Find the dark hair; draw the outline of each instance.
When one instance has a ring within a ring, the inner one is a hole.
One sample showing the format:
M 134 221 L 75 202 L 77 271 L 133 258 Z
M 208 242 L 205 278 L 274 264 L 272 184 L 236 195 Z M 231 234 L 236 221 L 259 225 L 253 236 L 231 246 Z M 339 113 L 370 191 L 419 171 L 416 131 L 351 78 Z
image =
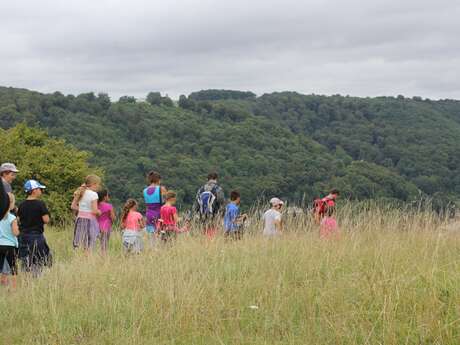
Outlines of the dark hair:
M 178 197 L 177 196 L 177 193 L 173 191 L 168 191 L 165 196 L 165 199 L 168 200 L 174 198 Z
M 210 179 L 211 180 L 217 180 L 218 178 L 218 174 L 216 172 L 213 172 L 209 173 L 207 177 L 209 182 Z
M 332 189 L 330 192 L 330 194 L 333 194 L 340 195 L 340 191 L 337 189 Z
M 238 191 L 234 190 L 235 191 L 231 191 L 230 196 L 230 200 L 233 201 L 238 200 L 236 199 L 240 198 L 240 193 Z
M 102 190 L 98 192 L 98 203 L 102 202 L 109 194 L 107 189 L 102 189 Z
M 161 179 L 161 175 L 158 172 L 154 171 L 150 171 L 147 176 L 149 183 L 159 183 Z

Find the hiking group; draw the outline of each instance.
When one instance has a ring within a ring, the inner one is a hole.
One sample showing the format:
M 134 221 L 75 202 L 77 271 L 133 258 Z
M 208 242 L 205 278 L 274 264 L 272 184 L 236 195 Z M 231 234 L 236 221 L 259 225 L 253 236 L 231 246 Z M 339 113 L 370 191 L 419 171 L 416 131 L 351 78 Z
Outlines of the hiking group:
M 143 235 L 145 230 L 150 246 L 155 247 L 158 242 L 171 243 L 180 234 L 189 231 L 192 218 L 196 216 L 200 223 L 203 235 L 210 239 L 214 238 L 218 233 L 222 223 L 225 238 L 237 240 L 242 238 L 247 215 L 240 212 L 241 195 L 236 189 L 230 193 L 230 201 L 226 201 L 223 189 L 218 183 L 218 175 L 210 172 L 206 183 L 198 189 L 192 211 L 180 218 L 175 206 L 177 194 L 161 184 L 161 177 L 158 172 L 152 171 L 147 176 L 148 184 L 142 193 L 146 214 L 141 214 L 138 210 L 139 203 L 136 199 L 128 199 L 124 205 L 120 217 L 120 224 L 122 231 L 122 246 L 125 253 L 140 253 L 144 247 Z M 27 180 L 24 185 L 26 198 L 17 209 L 11 185 L 19 171 L 13 163 L 5 163 L 0 166 L 1 185 L 0 222 L 0 266 L 2 270 L 1 282 L 4 286 L 9 284 L 8 276 L 11 275 L 11 286 L 15 288 L 18 269 L 17 258 L 21 261 L 22 270 L 34 276 L 39 276 L 44 266 L 52 266 L 52 256 L 44 234 L 44 226 L 50 222 L 50 214 L 44 202 L 40 199 L 46 187 L 35 180 Z M 81 248 L 88 252 L 94 249 L 99 239 L 102 254 L 107 253 L 110 237 L 117 217 L 114 207 L 110 203 L 110 193 L 103 188 L 101 178 L 95 175 L 88 175 L 84 182 L 75 192 L 70 206 L 75 216 L 73 248 Z M 312 209 L 315 222 L 320 225 L 320 238 L 336 237 L 339 231 L 334 214 L 336 198 L 340 195 L 336 189 L 323 198 L 315 198 Z M 267 237 L 277 237 L 283 233 L 282 210 L 285 202 L 274 196 L 270 201 L 270 209 L 263 214 L 263 235 Z

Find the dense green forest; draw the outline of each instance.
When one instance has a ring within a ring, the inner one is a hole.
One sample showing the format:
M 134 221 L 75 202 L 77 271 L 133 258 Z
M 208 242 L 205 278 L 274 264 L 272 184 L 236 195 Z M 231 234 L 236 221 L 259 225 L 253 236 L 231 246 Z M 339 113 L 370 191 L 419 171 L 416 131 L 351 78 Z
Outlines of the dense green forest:
M 195 92 L 188 96 L 181 96 L 177 103 L 157 92 L 148 93 L 144 102 L 127 95 L 114 102 L 105 94 L 86 93 L 76 96 L 59 93 L 46 94 L 20 89 L 0 87 L 0 127 L 7 129 L 24 122 L 27 126 L 43 128 L 53 137 L 60 138 L 80 149 L 91 153 L 90 163 L 104 170 L 106 183 L 117 203 L 130 197 L 140 198 L 147 170 L 155 169 L 161 172 L 164 184 L 178 191 L 181 206 L 190 205 L 193 201 L 196 190 L 204 181 L 207 173 L 212 170 L 218 171 L 225 190 L 236 188 L 242 192 L 243 202 L 251 203 L 260 198 L 276 195 L 294 202 L 310 199 L 334 186 L 343 190 L 346 198 L 359 199 L 375 198 L 413 202 L 429 196 L 442 205 L 460 200 L 460 102 L 449 100 L 436 101 L 399 97 L 357 98 L 353 97 L 304 95 L 292 92 L 266 94 L 259 97 L 250 92 L 213 90 Z

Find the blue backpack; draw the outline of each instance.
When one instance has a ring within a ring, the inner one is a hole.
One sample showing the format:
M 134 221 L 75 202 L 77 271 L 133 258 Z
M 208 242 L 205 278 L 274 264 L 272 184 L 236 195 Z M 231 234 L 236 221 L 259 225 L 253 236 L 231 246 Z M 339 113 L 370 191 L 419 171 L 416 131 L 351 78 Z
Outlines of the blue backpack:
M 199 207 L 200 215 L 203 216 L 212 216 L 217 211 L 216 206 L 216 199 L 217 185 L 216 185 L 211 189 L 210 190 L 208 185 L 207 185 L 202 188 L 201 194 L 200 192 L 197 199 L 197 200 Z

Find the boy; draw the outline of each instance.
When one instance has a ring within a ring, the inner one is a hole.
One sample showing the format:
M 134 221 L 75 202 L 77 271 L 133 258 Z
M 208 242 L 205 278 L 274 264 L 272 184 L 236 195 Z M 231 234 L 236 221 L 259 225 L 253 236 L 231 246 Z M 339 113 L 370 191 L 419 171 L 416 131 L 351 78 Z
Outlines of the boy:
M 284 204 L 284 202 L 278 198 L 275 197 L 270 200 L 271 207 L 272 208 L 265 212 L 263 217 L 264 223 L 264 227 L 263 234 L 266 236 L 278 236 L 282 234 L 282 220 L 281 209 Z
M 24 189 L 27 194 L 27 199 L 20 204 L 18 211 L 20 236 L 19 234 L 19 258 L 21 259 L 23 269 L 27 272 L 32 272 L 34 276 L 38 276 L 41 272 L 43 266 L 51 266 L 51 253 L 43 233 L 44 233 L 44 225 L 49 223 L 50 219 L 49 212 L 44 202 L 39 200 L 42 195 L 43 191 L 46 187 L 35 180 L 28 180 L 24 185 Z
M 230 237 L 234 239 L 242 239 L 242 224 L 247 218 L 247 214 L 240 215 L 239 204 L 240 206 L 240 193 L 237 191 L 232 191 L 230 195 L 230 203 L 226 207 L 224 219 L 224 229 L 225 233 L 224 233 L 226 237 Z

